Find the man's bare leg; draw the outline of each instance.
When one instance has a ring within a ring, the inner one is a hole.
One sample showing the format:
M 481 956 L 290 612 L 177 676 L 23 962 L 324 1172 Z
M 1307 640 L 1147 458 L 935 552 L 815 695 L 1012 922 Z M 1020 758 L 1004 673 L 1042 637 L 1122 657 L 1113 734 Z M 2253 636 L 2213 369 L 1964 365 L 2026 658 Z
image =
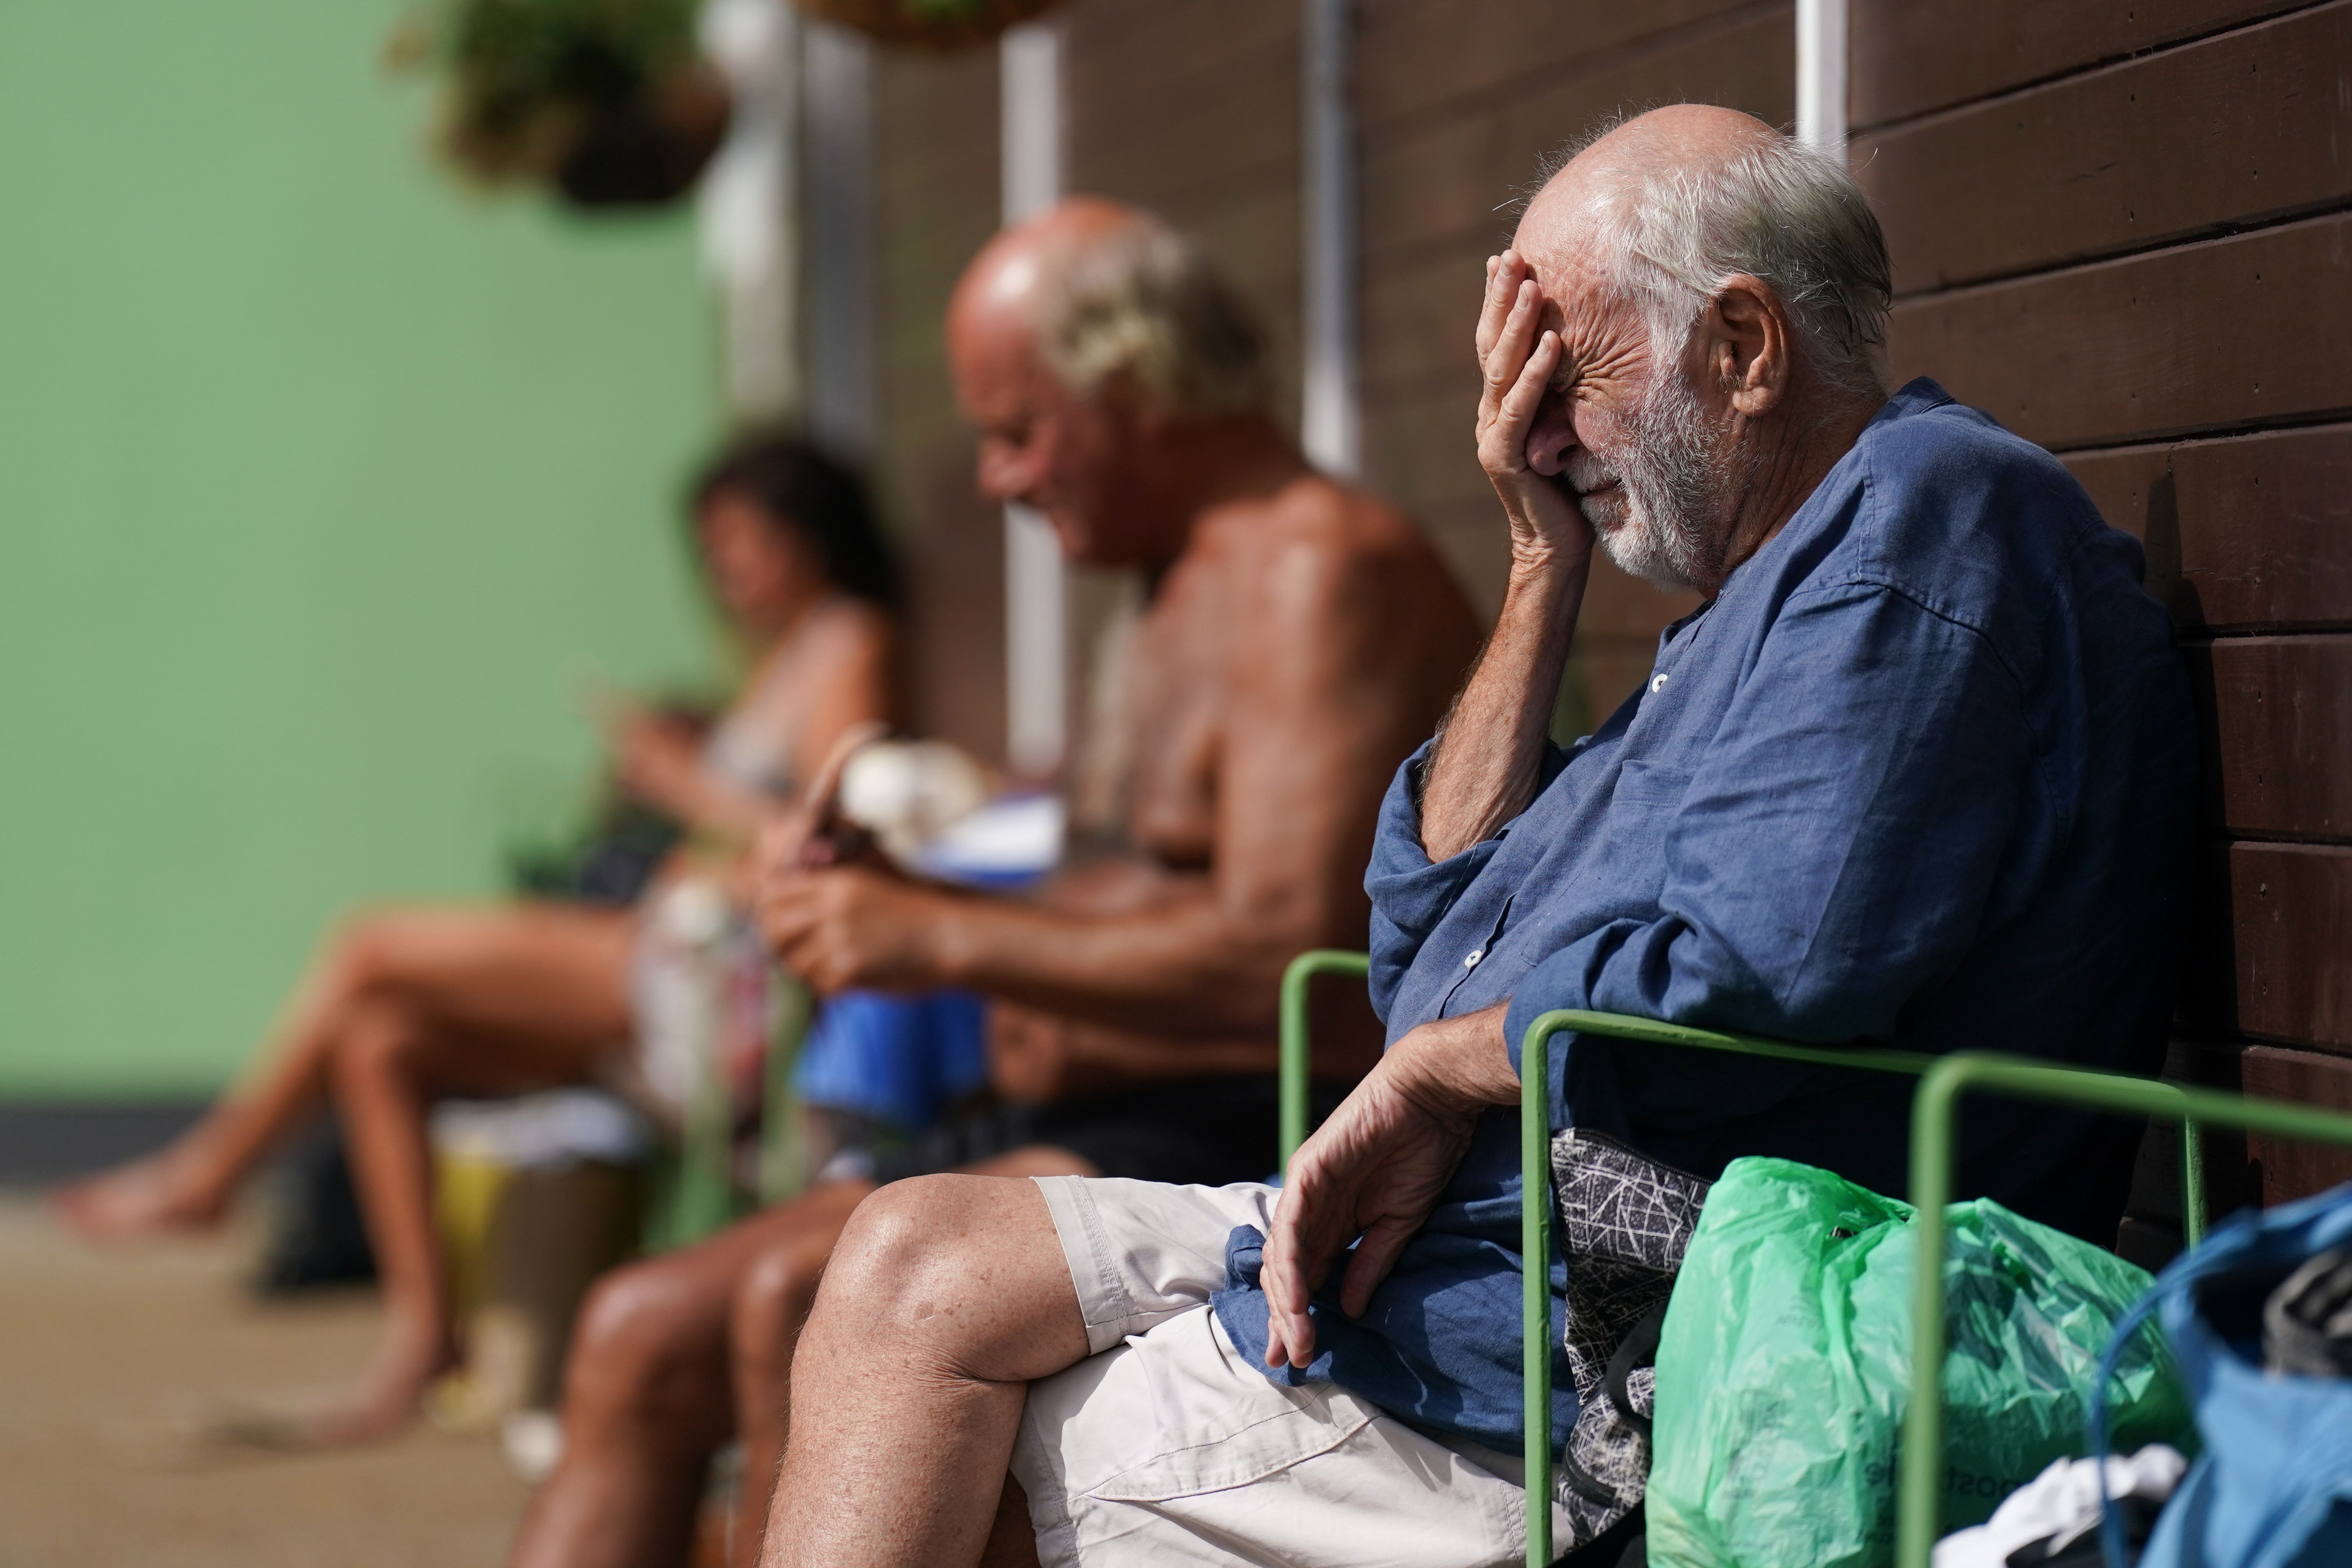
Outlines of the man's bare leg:
M 744 1274 L 734 1301 L 730 1331 L 735 1406 L 743 1465 L 731 1556 L 743 1568 L 755 1564 L 788 1435 L 793 1357 L 840 1230 L 837 1226 L 820 1234 L 809 1230 L 772 1245 Z M 1033 1145 L 969 1167 L 970 1173 L 1002 1176 L 1098 1175 L 1091 1163 L 1065 1149 Z
M 909 1179 L 876 1193 L 851 1219 L 826 1273 L 793 1364 L 793 1425 L 765 1537 L 763 1568 L 976 1568 L 997 1517 L 1027 1382 L 1066 1369 L 1088 1354 L 1076 1289 L 1042 1193 L 1028 1179 L 952 1175 Z
M 737 1422 L 730 1379 L 730 1324 L 745 1275 L 769 1252 L 827 1251 L 870 1184 L 846 1182 L 828 1184 L 747 1220 L 700 1244 L 617 1271 L 598 1285 L 582 1312 L 567 1366 L 562 1458 L 534 1497 L 509 1559 L 512 1568 L 651 1568 L 687 1561 L 709 1456 L 732 1435 Z M 773 1471 L 747 1472 L 745 1485 L 764 1499 Z

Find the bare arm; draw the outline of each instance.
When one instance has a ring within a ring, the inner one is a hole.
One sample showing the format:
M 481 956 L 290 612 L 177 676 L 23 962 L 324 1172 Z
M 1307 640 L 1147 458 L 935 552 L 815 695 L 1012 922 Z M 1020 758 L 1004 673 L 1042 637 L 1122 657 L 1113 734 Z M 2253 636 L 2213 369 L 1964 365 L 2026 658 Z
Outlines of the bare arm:
M 1526 808 L 1532 796 L 1549 723 L 1586 584 L 1594 536 L 1562 486 L 1528 467 L 1527 443 L 1562 359 L 1558 335 L 1538 330 L 1541 300 L 1525 266 L 1507 250 L 1489 262 L 1489 285 L 1476 335 L 1485 380 L 1477 426 L 1478 455 L 1504 505 L 1511 529 L 1512 566 L 1498 622 L 1426 771 L 1423 802 L 1423 846 L 1432 860 L 1445 860 L 1489 837 Z
M 617 704 L 610 729 L 620 774 L 632 792 L 701 834 L 730 840 L 745 841 L 779 807 L 775 796 L 745 787 L 706 765 L 703 735 L 625 704 Z M 841 736 L 860 726 L 888 721 L 892 711 L 890 624 L 879 614 L 860 609 L 850 623 L 838 655 L 817 665 L 813 673 L 821 685 L 808 696 L 790 744 L 803 772 L 832 754 Z M 784 693 L 797 705 L 801 693 Z
M 819 985 L 958 984 L 1077 1018 L 1161 1035 L 1260 1032 L 1272 1024 L 1280 966 L 1303 947 L 1360 938 L 1366 906 L 1360 884 L 1382 782 L 1416 739 L 1429 711 L 1412 698 L 1425 653 L 1399 605 L 1414 591 L 1392 561 L 1348 552 L 1320 533 L 1330 523 L 1266 521 L 1286 535 L 1210 565 L 1235 601 L 1226 679 L 1230 694 L 1214 784 L 1216 816 L 1212 873 L 1133 913 L 1087 915 L 897 883 L 856 869 L 770 881 L 764 910 L 768 931 L 788 962 Z
M 858 603 L 850 613 L 847 636 L 839 658 L 824 668 L 824 683 L 809 704 L 792 745 L 797 776 L 805 784 L 825 760 L 833 758 L 843 737 L 859 727 L 891 724 L 895 721 L 896 627 L 887 612 Z M 761 810 L 772 810 L 772 803 L 766 803 Z

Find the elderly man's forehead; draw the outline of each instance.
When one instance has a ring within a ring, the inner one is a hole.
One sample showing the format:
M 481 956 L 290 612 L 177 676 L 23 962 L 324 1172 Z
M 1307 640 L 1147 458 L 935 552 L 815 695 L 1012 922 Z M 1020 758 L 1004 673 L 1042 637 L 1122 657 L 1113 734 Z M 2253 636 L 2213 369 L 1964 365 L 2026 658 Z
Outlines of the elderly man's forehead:
M 1580 258 L 1591 254 L 1591 243 L 1605 215 L 1606 196 L 1598 179 L 1571 179 L 1571 171 L 1563 171 L 1540 191 L 1523 214 L 1514 236 L 1513 247 L 1542 273 L 1575 269 Z

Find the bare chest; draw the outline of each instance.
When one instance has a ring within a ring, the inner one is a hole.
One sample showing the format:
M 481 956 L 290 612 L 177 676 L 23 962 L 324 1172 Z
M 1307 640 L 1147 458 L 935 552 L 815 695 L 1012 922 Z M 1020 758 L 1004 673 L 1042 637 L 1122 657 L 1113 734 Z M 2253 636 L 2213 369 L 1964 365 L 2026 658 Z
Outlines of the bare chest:
M 1127 833 L 1135 847 L 1173 868 L 1205 868 L 1213 855 L 1224 718 L 1230 703 L 1227 630 L 1219 600 L 1197 583 L 1171 581 L 1137 626 L 1128 672 L 1126 752 L 1131 762 L 1125 792 Z

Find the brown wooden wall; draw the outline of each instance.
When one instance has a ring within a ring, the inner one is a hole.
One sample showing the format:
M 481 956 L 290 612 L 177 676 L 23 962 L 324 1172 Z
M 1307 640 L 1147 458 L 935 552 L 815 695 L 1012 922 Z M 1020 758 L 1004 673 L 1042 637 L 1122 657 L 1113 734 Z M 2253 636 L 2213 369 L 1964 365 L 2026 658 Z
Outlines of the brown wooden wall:
M 1889 350 L 1897 380 L 1925 373 L 2063 458 L 2112 522 L 2147 543 L 2150 588 L 2171 607 L 2200 702 L 2207 767 L 2195 941 L 2184 977 L 2178 1070 L 2352 1110 L 2352 0 L 2297 5 L 2225 0 L 1992 0 L 1969 7 L 1853 0 L 1851 160 L 1886 226 L 1898 285 Z M 2352 1174 L 2343 1158 L 2255 1141 L 2245 1189 L 2274 1200 Z
M 1539 156 L 1607 116 L 1682 100 L 1722 102 L 1782 124 L 1793 114 L 1793 24 L 1790 4 L 1685 0 L 1633 5 L 1596 0 L 1481 0 L 1472 26 L 1463 7 L 1438 0 L 1363 0 L 1359 19 L 1356 100 L 1361 138 L 1363 395 L 1366 480 L 1412 512 L 1433 534 L 1486 614 L 1498 607 L 1507 557 L 1492 491 L 1475 464 L 1472 437 L 1478 384 L 1472 342 L 1486 258 L 1507 243 L 1515 219 L 1507 205 L 1532 183 Z M 1652 589 L 1600 563 L 1580 617 L 1575 669 L 1585 719 L 1597 723 L 1647 675 L 1660 628 L 1696 601 Z

